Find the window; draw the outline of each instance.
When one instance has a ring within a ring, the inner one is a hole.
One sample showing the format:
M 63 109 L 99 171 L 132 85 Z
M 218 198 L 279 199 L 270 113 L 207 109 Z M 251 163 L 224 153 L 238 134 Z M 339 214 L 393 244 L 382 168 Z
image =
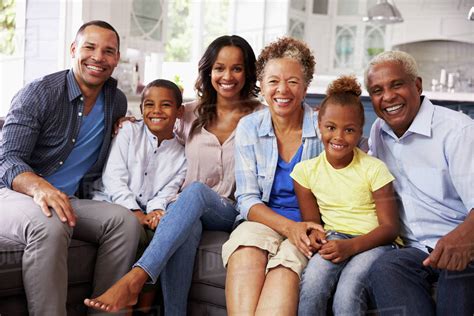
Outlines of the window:
M 328 0 L 313 0 L 313 14 L 317 14 L 326 15 L 328 14 Z
M 306 0 L 291 0 L 290 5 L 291 8 L 298 11 L 305 12 L 306 10 Z
M 15 51 L 15 45 L 14 40 L 16 25 L 16 5 L 15 0 L 0 1 L 0 11 L 2 12 L 0 15 L 0 54 L 8 55 L 12 55 Z
M 0 34 L 0 116 L 5 116 L 8 111 L 12 97 L 24 84 L 24 48 L 25 26 L 25 13 L 26 1 L 4 0 L 0 2 Z
M 351 16 L 358 15 L 359 13 L 359 1 L 357 0 L 338 0 L 337 5 L 337 15 L 342 16 L 340 15 Z
M 354 52 L 356 33 L 356 26 L 337 26 L 336 31 L 336 39 L 335 52 L 334 67 L 339 68 L 354 67 Z
M 378 26 L 374 25 L 368 25 L 365 27 L 364 52 L 364 68 L 370 60 L 375 56 L 380 53 L 384 51 L 385 44 L 384 43 L 385 26 L 383 25 Z
M 304 22 L 300 21 L 296 19 L 290 18 L 289 25 L 289 32 L 288 32 L 290 36 L 299 39 L 304 40 L 304 36 L 305 28 Z

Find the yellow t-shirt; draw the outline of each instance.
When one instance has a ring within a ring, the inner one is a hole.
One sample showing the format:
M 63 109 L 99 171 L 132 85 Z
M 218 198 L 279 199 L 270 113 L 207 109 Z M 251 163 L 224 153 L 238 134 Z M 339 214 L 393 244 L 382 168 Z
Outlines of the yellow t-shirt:
M 298 163 L 291 174 L 292 178 L 303 187 L 310 189 L 316 197 L 325 229 L 353 235 L 361 235 L 369 232 L 379 225 L 372 193 L 395 179 L 381 160 L 367 154 L 356 147 L 352 161 L 347 167 L 335 170 L 327 160 L 325 152 L 315 158 Z

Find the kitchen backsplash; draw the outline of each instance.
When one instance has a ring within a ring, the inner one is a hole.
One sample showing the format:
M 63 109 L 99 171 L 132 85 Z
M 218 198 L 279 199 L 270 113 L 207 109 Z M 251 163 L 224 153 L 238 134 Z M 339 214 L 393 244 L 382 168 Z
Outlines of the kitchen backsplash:
M 448 80 L 451 75 L 455 92 L 474 92 L 474 44 L 456 41 L 436 40 L 397 45 L 395 48 L 409 53 L 414 56 L 417 61 L 423 80 L 423 86 L 425 90 L 432 90 L 432 79 L 435 79 L 439 84 L 444 76 L 446 87 L 448 84 Z M 445 69 L 445 75 L 442 77 L 442 69 Z

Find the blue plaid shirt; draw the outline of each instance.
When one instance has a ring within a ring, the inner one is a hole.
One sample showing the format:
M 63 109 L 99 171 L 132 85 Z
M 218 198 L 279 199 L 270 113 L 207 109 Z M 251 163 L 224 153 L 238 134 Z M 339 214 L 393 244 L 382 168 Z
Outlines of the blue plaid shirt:
M 273 128 L 270 111 L 267 108 L 249 115 L 241 119 L 236 130 L 235 143 L 235 165 L 236 191 L 235 195 L 238 203 L 238 208 L 243 218 L 247 219 L 248 213 L 251 207 L 260 203 L 268 203 L 273 183 L 279 155 L 278 150 L 276 137 Z M 324 149 L 323 145 L 317 134 L 317 114 L 307 105 L 305 105 L 302 132 L 303 151 L 301 161 L 305 160 L 318 156 Z
M 82 122 L 84 107 L 83 97 L 76 81 L 72 70 L 64 70 L 38 79 L 27 85 L 14 96 L 2 130 L 2 138 L 0 148 L 0 188 L 5 186 L 11 189 L 14 178 L 24 172 L 33 172 L 41 176 L 46 176 L 52 174 L 62 165 L 73 149 Z M 109 78 L 102 87 L 105 97 L 105 133 L 98 159 L 83 178 L 79 196 L 87 196 L 92 186 L 92 182 L 100 176 L 107 156 L 112 136 L 113 123 L 119 118 L 125 115 L 127 107 L 127 101 L 125 96 L 117 87 L 116 79 Z

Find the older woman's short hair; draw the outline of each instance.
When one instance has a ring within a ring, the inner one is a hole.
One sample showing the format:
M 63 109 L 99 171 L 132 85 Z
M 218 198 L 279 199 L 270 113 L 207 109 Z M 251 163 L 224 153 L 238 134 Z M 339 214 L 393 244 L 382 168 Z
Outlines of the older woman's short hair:
M 257 60 L 256 65 L 257 77 L 260 82 L 264 75 L 264 69 L 269 60 L 281 58 L 291 58 L 297 60 L 302 66 L 304 75 L 304 79 L 307 86 L 309 85 L 313 77 L 315 65 L 316 63 L 313 55 L 307 44 L 302 41 L 289 37 L 283 37 L 267 45 L 261 52 Z
M 369 63 L 365 71 L 364 76 L 364 83 L 366 88 L 368 88 L 368 73 L 372 67 L 379 64 L 388 62 L 392 62 L 400 64 L 403 68 L 406 74 L 408 74 L 411 79 L 415 80 L 419 77 L 419 73 L 417 65 L 414 57 L 409 54 L 405 52 L 399 51 L 387 51 L 379 54 L 374 57 Z

